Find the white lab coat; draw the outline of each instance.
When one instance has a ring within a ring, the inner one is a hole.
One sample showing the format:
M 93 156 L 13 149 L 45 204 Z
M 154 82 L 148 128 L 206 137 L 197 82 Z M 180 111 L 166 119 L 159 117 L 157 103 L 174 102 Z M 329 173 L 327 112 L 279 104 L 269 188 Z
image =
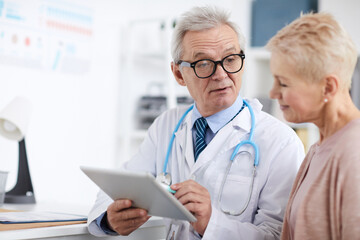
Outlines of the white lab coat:
M 244 213 L 239 216 L 231 216 L 221 212 L 218 199 L 222 180 L 224 176 L 225 169 L 236 145 L 243 140 L 247 140 L 251 126 L 251 117 L 247 108 L 240 112 L 236 118 L 221 129 L 199 156 L 194 163 L 193 144 L 191 129 L 191 112 L 187 115 L 176 134 L 168 166 L 168 170 L 172 177 L 172 183 L 181 182 L 191 178 L 207 188 L 211 196 L 212 212 L 210 220 L 202 239 L 278 239 L 280 235 L 283 217 L 290 190 L 300 164 L 304 157 L 304 149 L 301 142 L 293 130 L 283 123 L 261 110 L 262 106 L 257 100 L 248 101 L 253 108 L 256 121 L 253 140 L 259 147 L 259 163 L 250 202 Z M 125 169 L 150 172 L 155 176 L 162 172 L 167 148 L 175 126 L 186 109 L 182 107 L 167 111 L 155 120 L 137 154 L 128 162 L 124 165 Z M 246 145 L 240 148 L 240 152 L 248 150 L 252 155 L 240 153 L 234 162 L 223 190 L 221 206 L 225 209 L 234 210 L 240 210 L 245 203 L 249 192 L 252 173 L 253 159 L 253 150 L 250 146 Z M 93 220 L 106 210 L 107 206 L 112 202 L 104 193 L 100 192 L 94 207 L 89 216 L 89 231 L 95 235 L 101 236 L 105 233 L 97 227 Z M 176 221 L 176 224 L 181 224 L 179 236 L 180 240 L 201 239 L 188 222 Z M 172 220 L 165 219 L 168 228 Z

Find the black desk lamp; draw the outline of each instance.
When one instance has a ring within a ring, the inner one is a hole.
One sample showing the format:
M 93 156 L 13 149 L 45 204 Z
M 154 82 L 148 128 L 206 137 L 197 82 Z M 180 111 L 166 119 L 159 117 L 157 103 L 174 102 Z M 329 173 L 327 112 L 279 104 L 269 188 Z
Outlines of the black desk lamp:
M 31 110 L 31 106 L 30 102 L 25 98 L 21 97 L 17 97 L 6 106 L 0 114 L 0 135 L 1 135 L 8 139 L 18 141 L 19 145 L 19 159 L 17 181 L 13 189 L 6 193 L 4 202 L 7 203 L 28 204 L 36 202 L 32 185 L 29 169 L 27 158 L 25 142 L 25 135 L 27 128 L 30 116 Z

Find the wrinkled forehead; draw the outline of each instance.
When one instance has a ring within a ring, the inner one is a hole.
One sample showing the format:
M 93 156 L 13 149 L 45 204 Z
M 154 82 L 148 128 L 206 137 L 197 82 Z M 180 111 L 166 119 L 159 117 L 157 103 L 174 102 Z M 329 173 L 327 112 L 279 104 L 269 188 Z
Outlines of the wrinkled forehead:
M 205 30 L 199 31 L 188 31 L 185 35 L 183 39 L 183 57 L 186 57 L 195 59 L 203 56 L 214 55 L 221 55 L 229 53 L 236 53 L 240 52 L 240 48 L 237 34 L 232 28 L 226 25 L 222 25 L 217 27 Z

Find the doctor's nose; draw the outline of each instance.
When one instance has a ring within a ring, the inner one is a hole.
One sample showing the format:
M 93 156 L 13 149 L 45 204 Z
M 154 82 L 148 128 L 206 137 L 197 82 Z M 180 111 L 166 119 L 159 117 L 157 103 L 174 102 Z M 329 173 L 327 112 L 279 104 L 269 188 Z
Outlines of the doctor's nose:
M 215 71 L 212 76 L 209 77 L 212 79 L 217 80 L 221 80 L 227 77 L 228 75 L 228 74 L 224 69 L 220 63 L 216 65 Z

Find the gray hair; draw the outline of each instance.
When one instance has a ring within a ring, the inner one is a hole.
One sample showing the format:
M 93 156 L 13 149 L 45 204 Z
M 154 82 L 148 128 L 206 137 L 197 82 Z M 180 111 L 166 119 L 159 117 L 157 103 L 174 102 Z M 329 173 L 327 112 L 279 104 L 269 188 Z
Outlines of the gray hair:
M 209 29 L 216 27 L 220 25 L 228 25 L 234 30 L 238 37 L 240 48 L 243 52 L 245 49 L 245 38 L 237 24 L 229 20 L 230 14 L 224 10 L 216 7 L 207 6 L 203 7 L 194 7 L 188 11 L 184 13 L 176 23 L 172 38 L 171 47 L 171 52 L 174 63 L 178 63 L 182 55 L 184 50 L 182 45 L 183 39 L 185 35 L 188 31 L 201 31 Z

